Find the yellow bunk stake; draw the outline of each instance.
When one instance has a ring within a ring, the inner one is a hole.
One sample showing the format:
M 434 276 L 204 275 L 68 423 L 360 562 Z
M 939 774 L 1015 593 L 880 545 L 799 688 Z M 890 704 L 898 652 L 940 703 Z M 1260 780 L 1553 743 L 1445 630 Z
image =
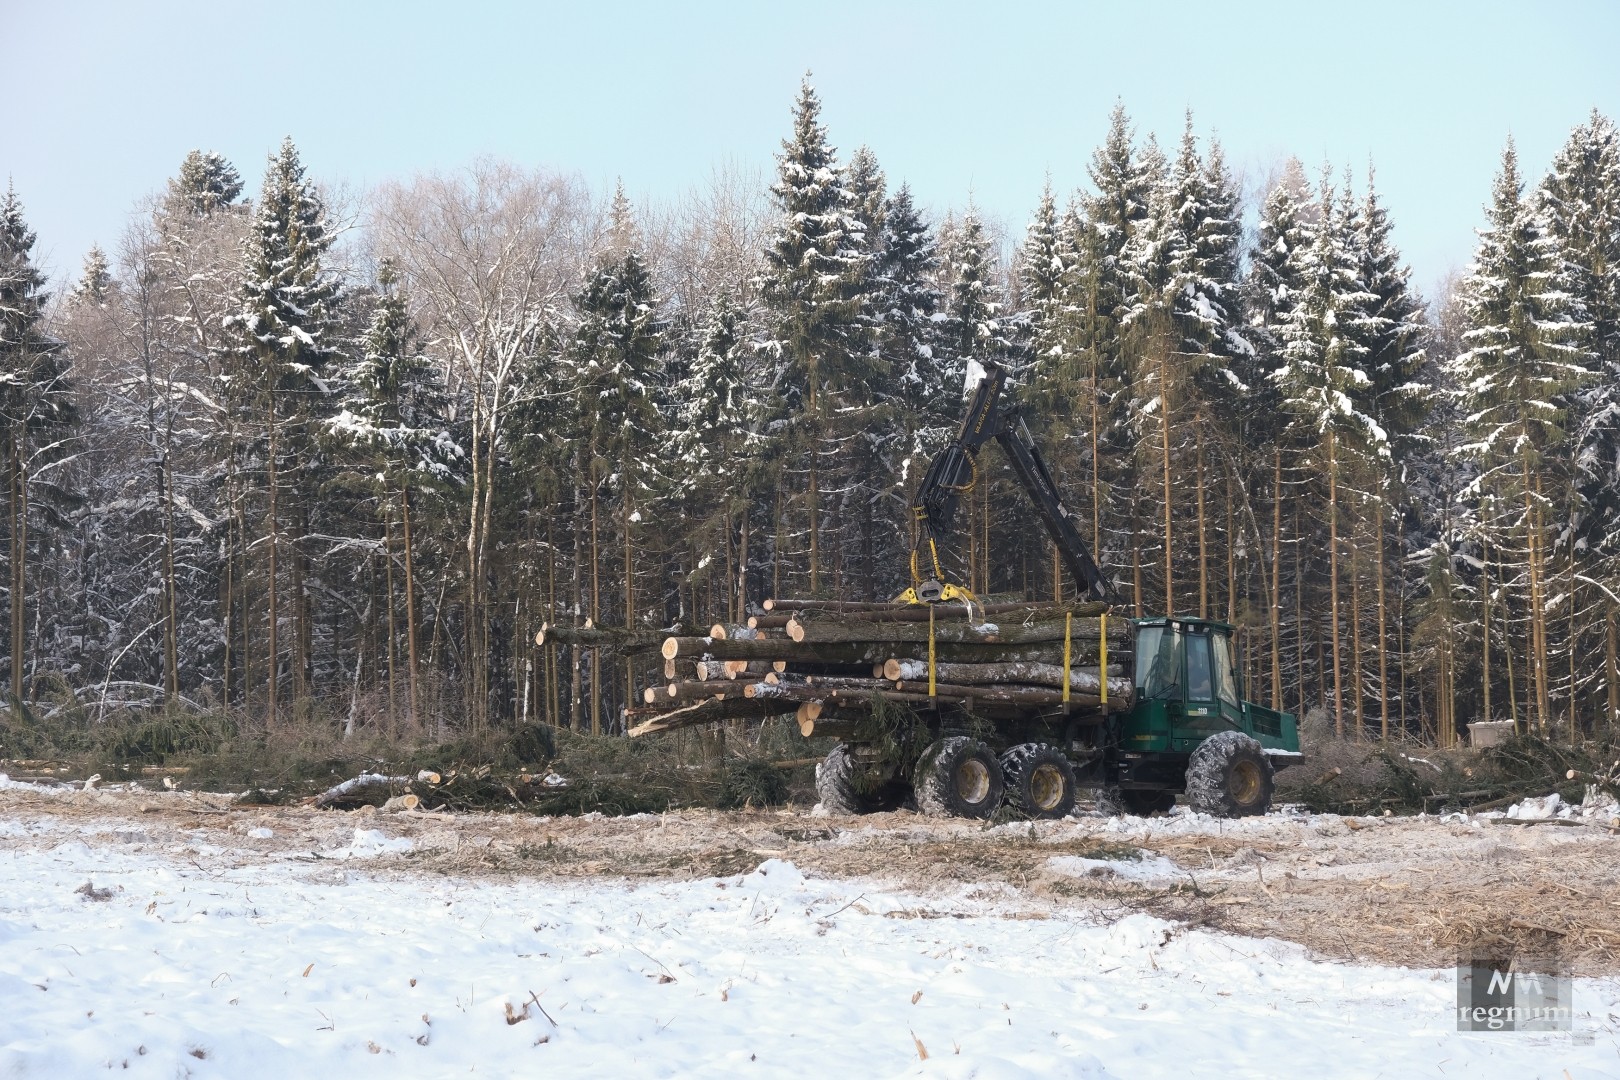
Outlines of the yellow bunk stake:
M 1108 704 L 1107 641 L 1107 612 L 1103 611 L 1099 617 L 1100 640 L 1099 651 L 1100 687 L 1100 703 L 1102 710 L 1106 713 Z
M 1062 702 L 1065 713 L 1069 710 L 1071 691 L 1072 629 L 1072 612 L 1065 612 L 1065 627 L 1062 674 Z
M 929 610 L 928 668 L 928 694 L 931 699 L 936 696 L 936 659 L 935 636 L 935 610 L 931 604 Z

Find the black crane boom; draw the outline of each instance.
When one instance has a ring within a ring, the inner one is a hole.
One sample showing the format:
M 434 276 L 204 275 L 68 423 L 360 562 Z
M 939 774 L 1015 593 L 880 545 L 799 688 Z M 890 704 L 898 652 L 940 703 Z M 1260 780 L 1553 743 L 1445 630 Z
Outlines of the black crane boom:
M 904 598 L 924 602 L 967 594 L 965 589 L 945 582 L 938 558 L 939 543 L 949 534 L 962 495 L 971 490 L 977 478 L 977 454 L 991 438 L 1000 443 L 1018 479 L 1072 578 L 1085 595 L 1114 604 L 1117 598 L 1111 582 L 1103 575 L 1075 526 L 1047 466 L 1016 405 L 1001 404 L 1007 378 L 1006 370 L 995 363 L 984 363 L 984 375 L 976 387 L 957 437 L 931 461 L 913 505 L 920 532 L 912 563 L 913 586 Z M 918 554 L 926 547 L 935 576 L 924 581 L 918 569 Z

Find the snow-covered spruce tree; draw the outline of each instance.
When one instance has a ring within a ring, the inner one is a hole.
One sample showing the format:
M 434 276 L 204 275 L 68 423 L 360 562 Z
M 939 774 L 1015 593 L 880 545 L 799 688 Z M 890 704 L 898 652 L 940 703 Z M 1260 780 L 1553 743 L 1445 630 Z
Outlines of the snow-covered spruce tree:
M 290 561 L 295 642 L 288 663 L 295 702 L 307 695 L 312 647 L 312 614 L 305 582 L 309 567 L 302 543 L 313 507 L 316 484 L 312 422 L 324 417 L 333 403 L 327 379 L 339 350 L 337 318 L 343 294 L 340 278 L 324 264 L 333 242 L 322 203 L 290 137 L 270 161 L 245 244 L 237 311 L 227 322 L 237 341 L 228 383 L 234 403 L 252 429 L 254 442 L 262 441 L 265 494 L 264 519 L 267 713 L 272 723 L 277 715 L 282 657 L 279 633 L 282 548 Z
M 1366 193 L 1359 207 L 1352 239 L 1362 288 L 1368 295 L 1362 325 L 1362 339 L 1369 352 L 1365 369 L 1370 380 L 1361 397 L 1364 411 L 1387 433 L 1397 463 L 1403 458 L 1406 442 L 1421 430 L 1427 414 L 1429 392 L 1416 378 L 1426 359 L 1424 305 L 1410 285 L 1410 274 L 1391 238 L 1393 226 L 1375 188 L 1373 173 L 1369 170 Z
M 346 481 L 365 492 L 375 526 L 381 534 L 387 638 L 383 648 L 391 721 L 397 711 L 401 680 L 411 722 L 415 725 L 421 713 L 416 530 L 420 528 L 415 502 L 423 492 L 455 483 L 465 454 L 448 432 L 447 395 L 439 369 L 427 356 L 394 264 L 385 258 L 379 266 L 373 307 L 355 357 L 344 366 L 342 410 L 327 423 L 333 440 L 350 451 Z M 395 643 L 403 638 L 405 656 L 397 657 Z M 395 623 L 403 606 L 404 633 Z M 399 581 L 395 573 L 395 550 L 399 551 Z M 396 670 L 403 662 L 403 679 Z
M 1073 415 L 1085 433 L 1081 454 L 1086 495 L 1079 501 L 1089 508 L 1091 540 L 1102 565 L 1133 566 L 1130 586 L 1132 598 L 1140 604 L 1141 522 L 1137 511 L 1135 442 L 1129 406 L 1133 373 L 1126 351 L 1123 324 L 1130 281 L 1124 252 L 1148 214 L 1148 205 L 1162 159 L 1136 150 L 1131 124 L 1122 104 L 1114 105 L 1104 142 L 1094 150 L 1087 170 L 1093 190 L 1069 208 L 1064 217 L 1070 255 L 1066 292 L 1072 299 L 1073 332 L 1064 354 L 1073 372 L 1042 380 L 1031 388 L 1050 415 Z M 1054 591 L 1062 578 L 1054 564 Z
M 1303 253 L 1311 244 L 1312 216 L 1306 213 L 1310 194 L 1303 168 L 1297 159 L 1289 159 L 1282 176 L 1267 194 L 1260 209 L 1256 243 L 1250 254 L 1246 291 L 1247 318 L 1244 333 L 1255 347 L 1252 374 L 1264 377 L 1281 365 L 1281 331 L 1302 288 Z M 1259 393 L 1263 385 L 1257 377 L 1249 380 Z
M 969 397 L 977 386 L 982 363 L 990 360 L 1009 370 L 1009 393 L 1021 393 L 1030 372 L 1028 326 L 1009 302 L 1010 281 L 999 265 L 979 212 L 970 203 L 956 228 L 943 264 L 950 280 L 945 317 L 941 325 L 941 346 L 950 365 L 963 374 L 952 378 L 941 391 L 941 408 L 956 412 L 950 428 L 960 422 L 964 392 Z M 965 501 L 966 544 L 961 547 L 967 561 L 969 587 L 983 593 L 1005 586 L 1022 589 L 1024 576 L 1020 571 L 1034 558 L 1045 563 L 1045 540 L 1037 529 L 1019 528 L 991 537 L 994 522 L 1029 521 L 1027 501 L 1006 484 L 1007 466 L 993 453 L 980 457 L 981 470 L 975 487 Z
M 1180 224 L 1188 240 L 1189 265 L 1178 304 L 1185 351 L 1197 346 L 1190 387 L 1193 393 L 1191 475 L 1196 486 L 1193 501 L 1197 546 L 1198 610 L 1202 616 L 1217 615 L 1235 624 L 1239 621 L 1238 579 L 1249 563 L 1240 566 L 1239 551 L 1247 551 L 1237 535 L 1237 483 L 1247 474 L 1252 454 L 1236 421 L 1252 387 L 1242 376 L 1254 350 L 1243 333 L 1243 284 L 1240 276 L 1241 202 L 1218 140 L 1211 137 L 1196 176 L 1189 174 L 1178 181 Z M 1189 112 L 1182 156 L 1197 160 Z
M 81 276 L 70 291 L 68 298 L 70 304 L 81 305 L 98 305 L 106 303 L 113 287 L 113 283 L 106 255 L 98 245 L 93 245 L 85 257 Z
M 1377 691 L 1381 733 L 1387 738 L 1391 722 L 1390 625 L 1389 580 L 1399 581 L 1399 567 L 1405 564 L 1403 553 L 1396 551 L 1397 562 L 1391 568 L 1387 526 L 1407 505 L 1406 483 L 1413 460 L 1429 443 L 1424 430 L 1430 419 L 1434 393 L 1432 386 L 1419 377 L 1426 362 L 1427 328 L 1423 304 L 1410 286 L 1410 269 L 1404 266 L 1391 238 L 1392 224 L 1376 190 L 1370 168 L 1367 189 L 1356 216 L 1351 242 L 1356 257 L 1361 288 L 1367 295 L 1359 326 L 1361 342 L 1368 349 L 1363 369 L 1369 380 L 1356 396 L 1359 408 L 1378 425 L 1387 440 L 1390 456 L 1368 475 L 1364 489 L 1372 520 L 1370 543 L 1375 607 Z M 1368 514 L 1359 514 L 1363 527 Z
M 1176 555 L 1192 551 L 1194 544 L 1176 542 L 1188 530 L 1175 526 L 1177 512 L 1195 522 L 1197 611 L 1208 615 L 1211 595 L 1210 526 L 1205 490 L 1211 456 L 1218 460 L 1223 436 L 1218 421 L 1229 416 L 1244 387 L 1234 370 L 1233 357 L 1246 355 L 1251 348 L 1240 333 L 1239 286 L 1237 279 L 1237 226 L 1230 216 L 1237 205 L 1222 163 L 1209 168 L 1199 156 L 1190 116 L 1173 168 L 1161 174 L 1146 219 L 1135 229 L 1123 255 L 1130 281 L 1123 324 L 1134 363 L 1135 416 L 1140 453 L 1154 462 L 1162 535 L 1165 610 L 1176 611 Z M 1192 483 L 1192 507 L 1179 507 L 1177 479 L 1187 477 Z
M 241 195 L 243 184 L 239 174 L 232 164 L 217 153 L 191 150 L 183 161 L 178 176 L 169 181 L 167 198 L 173 208 L 195 215 L 205 216 L 234 203 Z
M 689 369 L 674 388 L 670 403 L 672 436 L 661 456 L 676 501 L 685 506 L 694 549 L 705 553 L 690 575 L 723 574 L 727 622 L 745 620 L 750 600 L 761 600 L 749 573 L 757 538 L 754 505 L 769 481 L 768 445 L 763 432 L 768 387 L 761 385 L 758 358 L 749 337 L 748 317 L 722 292 L 705 315 Z M 715 548 L 725 551 L 724 566 L 714 566 Z
M 1568 607 L 1572 637 L 1570 657 L 1578 650 L 1606 655 L 1601 700 L 1592 704 L 1612 723 L 1620 719 L 1620 607 L 1611 597 L 1620 595 L 1620 135 L 1612 121 L 1594 110 L 1588 120 L 1574 129 L 1535 195 L 1550 236 L 1558 243 L 1569 288 L 1590 327 L 1586 340 L 1594 377 L 1570 398 L 1571 451 L 1577 497 L 1571 522 L 1572 559 L 1584 563 L 1583 576 L 1602 583 L 1602 588 L 1577 584 Z M 1595 682 L 1593 665 L 1585 665 L 1586 683 Z
M 1510 140 L 1504 152 L 1477 252 L 1463 287 L 1469 328 L 1462 338 L 1467 349 L 1453 361 L 1468 441 L 1459 449 L 1479 473 L 1465 497 L 1475 501 L 1482 542 L 1517 572 L 1501 581 L 1524 616 L 1523 639 L 1512 651 L 1527 662 L 1526 678 L 1518 687 L 1538 730 L 1546 731 L 1552 722 L 1553 630 L 1548 611 L 1559 586 L 1553 548 L 1558 535 L 1569 527 L 1564 496 L 1570 478 L 1557 451 L 1567 436 L 1569 395 L 1590 381 L 1589 356 L 1582 342 L 1586 329 L 1577 298 L 1571 294 L 1565 255 L 1539 207 L 1525 197 L 1516 152 Z
M 861 373 L 870 397 L 873 391 L 884 390 L 888 373 L 881 356 L 875 352 L 878 315 L 879 276 L 883 245 L 886 239 L 887 179 L 875 155 L 870 148 L 863 145 L 855 150 L 845 171 L 845 179 L 852 218 L 859 224 L 862 250 L 865 256 L 860 269 L 860 280 L 855 290 L 861 301 L 860 321 L 863 331 L 851 337 L 848 346 L 852 356 L 866 355 L 864 361 L 858 361 L 851 367 L 864 369 Z
M 1272 375 L 1285 365 L 1283 332 L 1293 309 L 1303 291 L 1305 260 L 1313 239 L 1307 180 L 1297 159 L 1290 159 L 1280 180 L 1271 188 L 1262 204 L 1255 248 L 1251 251 L 1245 289 L 1245 336 L 1255 350 L 1238 364 L 1239 377 L 1251 389 L 1236 413 L 1242 444 L 1248 449 L 1251 465 L 1249 483 L 1254 492 L 1262 494 L 1268 537 L 1269 573 L 1265 574 L 1264 591 L 1268 599 L 1269 678 L 1272 708 L 1285 708 L 1283 672 L 1284 584 L 1297 591 L 1300 583 L 1284 580 L 1285 560 L 1291 570 L 1293 559 L 1283 559 L 1283 529 L 1291 499 L 1285 492 L 1285 464 L 1288 469 L 1288 491 L 1294 487 L 1295 448 L 1284 447 L 1280 387 Z
M 853 153 L 845 175 L 853 216 L 860 228 L 865 259 L 856 293 L 860 302 L 859 330 L 848 337 L 849 364 L 842 405 L 835 419 L 823 429 L 827 440 L 820 454 L 827 468 L 818 468 L 818 487 L 829 493 L 827 521 L 822 525 L 821 549 L 831 561 L 835 593 L 870 601 L 892 592 L 898 563 L 895 540 L 907 523 L 891 496 L 892 479 L 905 443 L 904 424 L 897 416 L 895 369 L 882 348 L 883 316 L 889 308 L 889 284 L 883 280 L 887 240 L 887 180 L 871 149 L 862 146 Z
M 892 591 L 909 545 L 913 524 L 910 508 L 915 489 L 933 454 L 943 446 L 960 420 L 959 390 L 964 376 L 961 361 L 944 341 L 946 297 L 938 281 L 942 262 L 933 232 L 916 206 L 909 188 L 901 186 L 886 202 L 873 305 L 878 347 L 891 374 L 887 428 L 872 435 L 882 438 L 884 479 L 876 492 L 882 552 L 878 556 L 885 591 Z
M 1067 305 L 1066 286 L 1068 280 L 1065 236 L 1050 181 L 1048 177 L 1035 213 L 1028 226 L 1016 265 L 1022 303 L 1027 306 L 1032 330 L 1033 369 L 1030 378 L 1033 383 L 1045 378 L 1047 368 L 1062 366 L 1069 329 L 1065 317 Z
M 904 412 L 920 421 L 911 429 L 917 438 L 930 439 L 941 424 L 948 425 L 958 418 L 952 407 L 950 388 L 960 383 L 961 368 L 941 346 L 940 333 L 946 297 L 935 281 L 941 262 L 935 238 L 905 185 L 886 200 L 876 276 L 878 286 L 874 301 L 879 349 L 892 376 L 892 387 Z M 930 453 L 935 444 L 914 444 L 906 448 L 906 454 Z
M 965 367 L 975 361 L 991 360 L 1005 365 L 1016 360 L 1016 346 L 1009 332 L 1005 301 L 990 244 L 976 210 L 970 206 L 964 214 L 951 253 L 951 282 L 948 300 L 947 346 Z
M 28 590 L 29 510 L 31 476 L 60 455 L 59 434 L 75 420 L 76 412 L 63 343 L 46 330 L 46 277 L 31 259 L 36 236 L 24 219 L 22 202 L 10 185 L 0 203 L 0 436 L 8 481 L 9 603 L 10 702 L 19 708 L 25 694 L 25 662 L 28 652 L 26 611 Z
M 216 407 L 232 401 L 228 379 L 235 369 L 238 341 L 227 320 L 239 313 L 244 243 L 252 218 L 234 168 L 216 155 L 207 155 L 215 183 L 200 184 L 198 170 L 181 167 L 191 180 L 172 179 L 147 220 L 132 223 L 119 250 L 132 348 L 142 362 L 123 399 L 131 414 L 149 417 L 138 424 L 157 464 L 138 480 L 161 515 L 165 566 L 173 554 L 176 570 L 168 596 L 180 611 L 212 610 L 217 617 L 176 618 L 177 628 L 164 634 L 164 651 L 176 653 L 176 679 L 189 691 L 213 684 L 224 702 L 240 701 L 249 664 L 262 667 L 262 650 L 247 637 L 261 626 L 241 585 L 263 566 L 257 521 L 249 522 L 245 498 L 263 465 L 240 409 Z M 135 537 L 152 531 L 137 516 L 118 523 Z M 128 504 L 115 496 L 105 502 L 110 522 L 120 518 Z M 125 652 L 114 635 L 108 639 L 108 660 Z M 123 660 L 138 667 L 143 641 Z M 206 387 L 206 402 L 183 391 Z M 139 628 L 118 627 L 133 638 Z
M 765 271 L 758 285 L 769 312 L 767 347 L 783 368 L 777 381 L 793 417 L 786 436 L 807 460 L 804 500 L 808 521 L 808 576 L 811 593 L 822 591 L 820 539 L 821 496 L 817 460 L 829 415 L 844 394 L 863 389 L 862 319 L 867 260 L 866 241 L 845 178 L 820 117 L 820 100 L 806 75 L 794 107 L 794 129 L 778 157 L 778 179 L 771 189 L 780 215 L 765 251 Z
M 1302 290 L 1282 330 L 1283 365 L 1273 374 L 1288 421 L 1284 435 L 1301 453 L 1317 478 L 1328 535 L 1326 557 L 1329 581 L 1328 613 L 1332 671 L 1331 708 L 1337 735 L 1345 733 L 1340 583 L 1340 529 L 1347 477 L 1364 477 L 1374 462 L 1388 458 L 1387 446 L 1378 425 L 1356 404 L 1356 393 L 1369 382 L 1365 370 L 1367 355 L 1360 331 L 1370 297 L 1361 286 L 1350 231 L 1326 174 L 1321 184 L 1320 220 L 1303 265 Z
M 635 590 L 635 549 L 644 508 L 650 512 L 659 477 L 658 453 L 662 442 L 659 381 L 664 340 L 658 317 L 659 304 L 647 264 L 639 253 L 631 249 L 616 257 L 610 251 L 587 280 L 574 302 L 580 320 L 567 355 L 575 382 L 575 410 L 580 425 L 577 464 L 587 497 L 588 520 L 580 524 L 590 535 L 591 619 L 603 623 L 603 497 L 617 501 L 621 562 L 622 625 L 633 625 L 640 619 Z M 600 662 L 593 649 L 592 674 L 592 731 L 602 733 Z

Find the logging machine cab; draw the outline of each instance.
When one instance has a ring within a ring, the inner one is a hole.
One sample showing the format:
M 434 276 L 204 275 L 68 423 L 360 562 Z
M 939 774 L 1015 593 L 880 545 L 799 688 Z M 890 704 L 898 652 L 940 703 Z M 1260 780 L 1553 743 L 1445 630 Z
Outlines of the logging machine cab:
M 1224 730 L 1239 730 L 1252 735 L 1272 757 L 1292 757 L 1299 747 L 1294 717 L 1245 700 L 1232 625 L 1217 621 L 1182 617 L 1157 617 L 1134 620 L 1136 697 L 1121 749 L 1145 752 L 1189 752 L 1209 736 Z

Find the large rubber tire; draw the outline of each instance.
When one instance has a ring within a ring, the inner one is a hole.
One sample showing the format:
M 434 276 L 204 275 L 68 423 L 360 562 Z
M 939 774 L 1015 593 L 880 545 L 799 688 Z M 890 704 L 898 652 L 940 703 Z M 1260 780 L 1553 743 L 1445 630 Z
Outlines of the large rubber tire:
M 890 811 L 898 808 L 904 801 L 906 790 L 902 783 L 870 774 L 854 759 L 848 744 L 837 744 L 816 768 L 816 790 L 825 809 L 832 813 L 855 815 Z
M 978 740 L 963 736 L 951 736 L 935 742 L 921 755 L 914 777 L 917 804 L 920 811 L 933 816 L 956 816 L 981 819 L 990 817 L 1002 802 L 1004 783 L 999 761 L 987 745 Z
M 1236 817 L 1262 815 L 1269 811 L 1274 787 L 1273 769 L 1259 743 L 1249 735 L 1232 730 L 1216 733 L 1205 740 L 1193 751 L 1186 774 L 1186 789 L 1188 804 L 1193 810 L 1221 817 Z
M 1000 758 L 1007 803 L 1016 810 L 1034 819 L 1053 819 L 1067 816 L 1074 808 L 1077 796 L 1077 781 L 1072 764 L 1060 750 L 1045 743 L 1024 743 L 1010 748 Z
M 1096 807 L 1102 813 L 1109 816 L 1128 815 L 1146 817 L 1156 812 L 1167 812 L 1175 805 L 1175 793 L 1167 790 L 1125 789 L 1111 786 L 1097 791 L 1095 798 Z

